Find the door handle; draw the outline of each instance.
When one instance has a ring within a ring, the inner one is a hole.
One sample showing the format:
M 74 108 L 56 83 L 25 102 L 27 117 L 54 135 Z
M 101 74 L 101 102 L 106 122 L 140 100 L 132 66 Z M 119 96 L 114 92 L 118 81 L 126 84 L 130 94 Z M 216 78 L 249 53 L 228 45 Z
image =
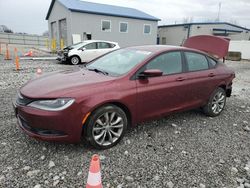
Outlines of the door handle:
M 213 73 L 209 73 L 208 76 L 210 77 L 214 77 L 216 75 Z
M 184 81 L 185 79 L 186 78 L 180 77 L 175 80 L 177 81 Z

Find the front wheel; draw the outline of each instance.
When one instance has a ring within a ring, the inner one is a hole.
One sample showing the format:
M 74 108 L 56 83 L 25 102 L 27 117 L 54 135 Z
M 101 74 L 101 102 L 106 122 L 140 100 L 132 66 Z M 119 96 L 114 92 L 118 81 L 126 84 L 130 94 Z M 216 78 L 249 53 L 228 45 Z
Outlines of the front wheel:
M 93 113 L 90 117 L 86 125 L 86 136 L 89 141 L 91 145 L 98 149 L 107 149 L 112 147 L 118 143 L 122 138 L 127 128 L 128 120 L 127 122 L 127 117 L 124 111 L 120 108 L 114 105 L 109 105 L 101 107 L 100 108 L 93 112 Z
M 73 56 L 70 58 L 70 62 L 72 65 L 76 65 L 79 64 L 81 60 L 80 59 L 78 56 Z
M 224 109 L 226 102 L 226 93 L 224 89 L 219 87 L 214 91 L 210 97 L 209 101 L 208 102 L 203 108 L 204 113 L 208 116 L 214 117 L 219 115 Z

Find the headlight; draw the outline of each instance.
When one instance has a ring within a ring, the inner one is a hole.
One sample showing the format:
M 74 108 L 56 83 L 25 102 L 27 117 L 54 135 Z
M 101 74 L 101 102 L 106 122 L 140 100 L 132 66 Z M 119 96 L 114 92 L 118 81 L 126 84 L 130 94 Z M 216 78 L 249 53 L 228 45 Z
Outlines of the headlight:
M 71 105 L 72 105 L 75 100 L 74 99 L 66 98 L 58 98 L 60 99 L 50 100 L 40 100 L 32 102 L 27 106 L 32 107 L 44 110 L 53 111 L 58 111 L 63 110 L 67 108 Z

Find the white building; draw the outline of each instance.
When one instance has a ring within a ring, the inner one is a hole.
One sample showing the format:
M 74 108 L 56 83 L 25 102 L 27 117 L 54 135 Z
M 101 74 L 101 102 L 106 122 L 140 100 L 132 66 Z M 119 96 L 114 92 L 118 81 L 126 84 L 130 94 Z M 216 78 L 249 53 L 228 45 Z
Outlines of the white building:
M 106 40 L 118 42 L 121 47 L 136 45 L 156 44 L 157 38 L 157 28 L 159 19 L 136 9 L 102 4 L 88 2 L 77 0 L 52 0 L 46 18 L 48 21 L 50 39 L 56 39 L 58 44 L 62 38 L 68 46 L 73 43 L 73 37 L 77 37 L 81 40 L 91 39 L 100 40 Z
M 225 22 L 205 22 L 201 23 L 186 23 L 182 24 L 166 25 L 158 26 L 158 41 L 160 44 L 177 45 L 182 45 L 184 41 L 188 38 L 192 36 L 201 35 L 209 35 L 222 36 L 230 38 L 232 40 L 250 40 L 250 29 L 246 28 L 240 26 Z

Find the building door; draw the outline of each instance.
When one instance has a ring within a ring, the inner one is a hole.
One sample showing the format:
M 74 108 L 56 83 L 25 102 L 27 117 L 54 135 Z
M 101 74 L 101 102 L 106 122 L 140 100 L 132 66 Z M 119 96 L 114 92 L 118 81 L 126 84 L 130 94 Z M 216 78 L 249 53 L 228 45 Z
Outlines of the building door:
M 91 33 L 83 32 L 83 40 L 91 40 L 92 38 L 92 37 Z
M 64 47 L 65 46 L 67 46 L 67 24 L 66 19 L 61 19 L 63 20 L 59 20 L 59 33 L 60 41 L 63 40 Z
M 56 41 L 57 37 L 57 31 L 56 22 L 52 22 L 51 25 L 51 37 L 52 41 L 54 38 Z
M 91 34 L 87 34 L 87 40 L 91 40 L 92 38 Z
M 166 45 L 166 37 L 162 37 L 162 43 L 160 44 Z

